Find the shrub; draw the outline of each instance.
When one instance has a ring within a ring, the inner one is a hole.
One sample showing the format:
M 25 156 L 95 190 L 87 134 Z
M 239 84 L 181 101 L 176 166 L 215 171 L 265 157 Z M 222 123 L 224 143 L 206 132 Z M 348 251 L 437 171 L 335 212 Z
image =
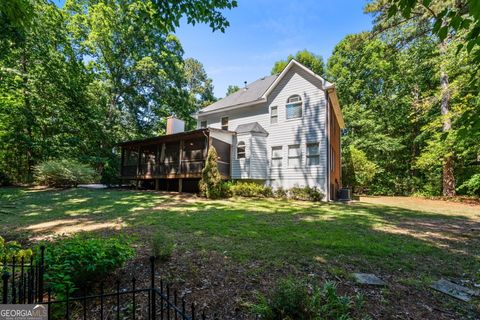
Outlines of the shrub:
M 12 184 L 12 180 L 10 178 L 8 174 L 2 171 L 0 171 L 0 187 L 3 186 L 10 186 Z
M 276 198 L 280 198 L 284 199 L 288 198 L 288 191 L 284 189 L 281 187 L 279 188 L 278 188 L 274 191 L 274 195 Z
M 473 196 L 475 195 L 480 196 L 480 174 L 474 174 L 474 175 L 470 177 L 471 178 L 467 180 L 458 188 L 460 192 L 469 195 Z
M 343 172 L 343 176 L 344 184 L 352 187 L 355 191 L 364 192 L 369 185 L 372 181 L 375 176 L 379 171 L 378 166 L 373 162 L 369 160 L 365 152 L 354 147 L 355 146 L 350 146 L 344 150 Z
M 280 281 L 270 300 L 264 296 L 259 296 L 259 302 L 252 307 L 252 311 L 258 315 L 263 319 L 269 320 L 280 319 L 296 319 L 300 320 L 321 319 L 352 319 L 356 314 L 361 312 L 360 308 L 360 304 L 355 304 L 348 296 L 339 296 L 336 291 L 336 286 L 332 283 L 327 283 L 322 287 L 308 285 L 305 281 L 289 279 Z M 358 302 L 361 303 L 361 298 L 358 298 Z
M 311 187 L 307 186 L 305 187 L 294 187 L 290 189 L 289 190 L 289 194 L 290 198 L 297 200 L 316 201 L 322 201 L 324 197 L 324 194 L 316 187 Z
M 6 258 L 8 262 L 12 261 L 12 258 L 14 255 L 18 262 L 22 257 L 27 260 L 31 257 L 33 253 L 31 249 L 22 249 L 22 247 L 18 242 L 14 241 L 10 241 L 6 242 L 4 238 L 0 236 L 0 258 L 2 259 Z
M 224 187 L 221 175 L 218 169 L 218 165 L 217 161 L 218 157 L 217 153 L 214 147 L 212 145 L 209 149 L 204 169 L 202 171 L 202 175 L 201 179 L 199 183 L 199 188 L 202 195 L 210 199 L 214 199 L 221 198 L 223 195 Z
M 152 249 L 152 253 L 158 260 L 163 261 L 167 261 L 172 255 L 175 248 L 175 244 L 172 239 L 161 232 L 156 232 L 152 237 L 151 241 Z
M 55 243 L 48 245 L 45 251 L 45 263 L 48 267 L 45 274 L 45 280 L 50 283 L 55 294 L 61 297 L 66 291 L 67 284 L 72 292 L 88 281 L 95 281 L 103 278 L 116 269 L 124 265 L 126 261 L 134 257 L 134 251 L 130 246 L 128 242 L 119 238 L 105 238 L 82 235 L 78 235 L 70 238 L 60 238 Z
M 91 183 L 95 181 L 96 175 L 95 171 L 90 167 L 75 160 L 63 159 L 61 160 L 52 160 L 46 161 L 38 165 L 34 169 L 36 182 L 40 184 L 55 187 L 65 187 L 76 186 L 82 183 Z
M 265 186 L 252 182 L 236 182 L 231 185 L 231 191 L 234 196 L 253 197 L 263 197 L 270 192 L 271 194 L 271 189 L 270 187 L 268 192 Z

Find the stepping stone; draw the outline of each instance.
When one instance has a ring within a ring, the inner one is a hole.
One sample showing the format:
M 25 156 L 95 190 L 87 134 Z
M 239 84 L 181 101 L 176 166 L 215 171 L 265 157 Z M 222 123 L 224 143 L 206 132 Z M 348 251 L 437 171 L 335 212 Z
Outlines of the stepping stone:
M 472 296 L 477 296 L 480 294 L 478 291 L 472 290 L 468 288 L 454 283 L 444 279 L 441 279 L 432 284 L 431 288 L 465 302 L 469 302 L 472 298 Z
M 386 283 L 381 279 L 375 275 L 374 274 L 362 273 L 353 273 L 354 278 L 355 278 L 357 283 L 369 285 L 378 286 L 386 286 Z

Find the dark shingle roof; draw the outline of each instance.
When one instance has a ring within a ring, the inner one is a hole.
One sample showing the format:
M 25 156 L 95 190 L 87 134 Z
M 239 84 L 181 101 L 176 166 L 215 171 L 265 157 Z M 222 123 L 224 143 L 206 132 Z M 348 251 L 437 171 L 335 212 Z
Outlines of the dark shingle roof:
M 243 88 L 216 102 L 200 110 L 199 113 L 206 112 L 226 107 L 255 101 L 260 99 L 262 96 L 277 78 L 279 74 L 275 74 L 277 75 L 273 75 L 261 78 L 246 86 L 246 88 Z

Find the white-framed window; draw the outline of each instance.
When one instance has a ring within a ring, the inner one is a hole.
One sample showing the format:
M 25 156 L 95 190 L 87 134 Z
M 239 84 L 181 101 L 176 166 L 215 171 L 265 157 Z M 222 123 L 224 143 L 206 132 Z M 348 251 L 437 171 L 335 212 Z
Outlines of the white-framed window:
M 299 144 L 295 145 L 289 145 L 288 148 L 288 166 L 291 167 L 297 167 L 301 166 L 301 149 Z
M 241 141 L 237 143 L 237 159 L 244 159 L 246 156 L 246 145 L 244 141 Z
M 229 120 L 228 117 L 222 117 L 221 120 L 221 129 L 224 130 L 228 130 L 228 124 Z
M 320 164 L 320 155 L 319 144 L 318 142 L 315 142 L 311 143 L 307 143 L 306 148 L 306 153 L 307 165 L 311 166 Z
M 302 101 L 300 96 L 298 95 L 294 95 L 290 97 L 289 97 L 287 101 L 286 108 L 286 120 L 300 118 L 302 117 Z
M 205 120 L 203 121 L 201 121 L 200 124 L 200 128 L 207 128 L 207 121 Z
M 271 163 L 272 167 L 280 167 L 282 166 L 283 156 L 283 147 L 281 146 L 274 146 L 276 147 L 272 147 L 271 159 Z
M 278 107 L 276 106 L 272 106 L 270 112 L 270 120 L 271 124 L 275 124 L 278 123 Z

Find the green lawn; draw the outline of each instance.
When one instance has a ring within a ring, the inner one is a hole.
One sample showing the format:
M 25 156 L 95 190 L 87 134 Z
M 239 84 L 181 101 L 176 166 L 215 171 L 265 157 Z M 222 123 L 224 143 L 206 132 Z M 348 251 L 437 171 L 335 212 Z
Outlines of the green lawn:
M 40 190 L 21 188 L 2 188 L 0 192 L 0 233 L 10 239 L 39 240 L 54 234 L 71 233 L 80 231 L 117 233 L 133 235 L 138 246 L 145 246 L 150 233 L 156 230 L 160 230 L 174 237 L 179 250 L 221 253 L 239 263 L 257 262 L 265 266 L 280 266 L 286 263 L 295 266 L 318 265 L 341 275 L 353 271 L 371 271 L 383 274 L 395 274 L 406 279 L 435 279 L 439 277 L 478 277 L 480 243 L 475 235 L 479 227 L 478 207 L 462 209 L 429 212 L 428 207 L 417 205 L 416 210 L 410 207 L 359 202 L 351 205 L 316 203 L 270 199 L 239 199 L 208 201 L 188 195 L 181 196 L 151 192 L 73 189 L 65 190 Z

